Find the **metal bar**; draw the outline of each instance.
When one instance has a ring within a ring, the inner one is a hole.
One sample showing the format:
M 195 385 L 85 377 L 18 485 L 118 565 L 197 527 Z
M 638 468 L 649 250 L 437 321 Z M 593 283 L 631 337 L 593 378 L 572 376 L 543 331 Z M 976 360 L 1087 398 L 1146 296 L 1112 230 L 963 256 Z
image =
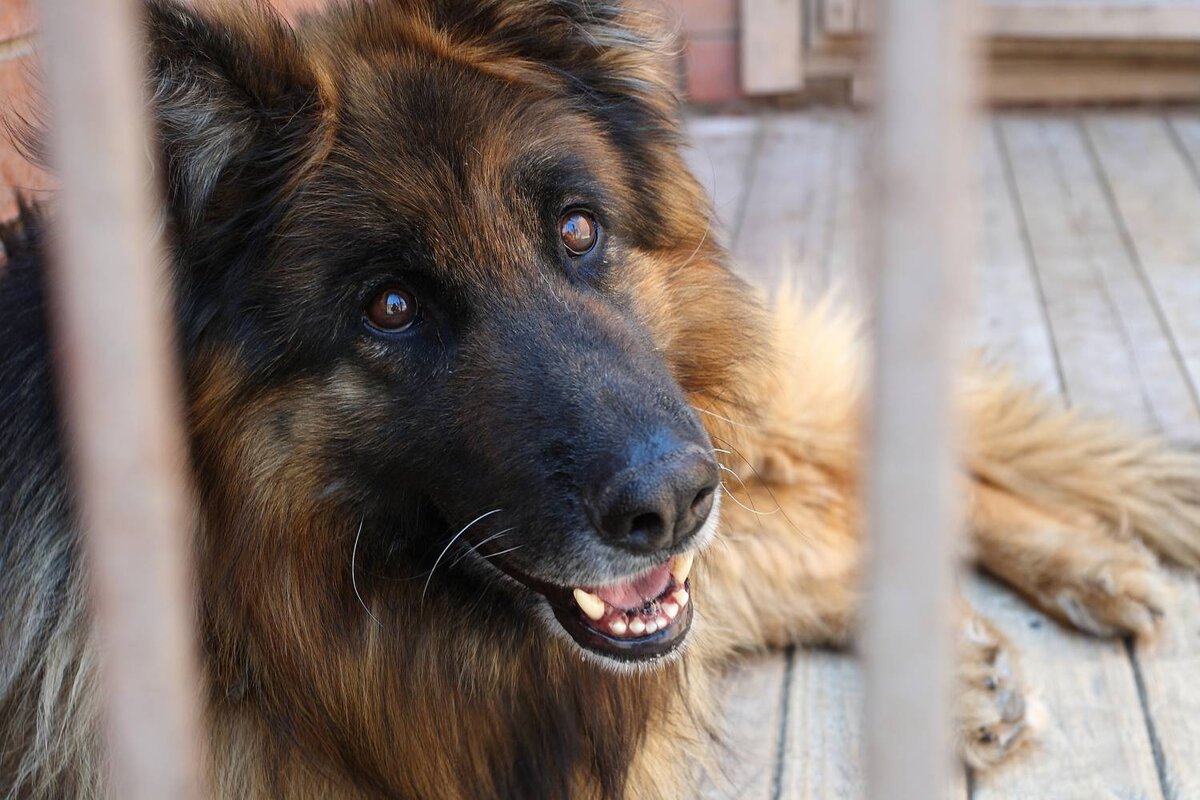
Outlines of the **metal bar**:
M 132 800 L 199 797 L 198 692 L 194 634 L 194 586 L 190 560 L 193 507 L 188 485 L 166 277 L 157 238 L 156 203 L 143 91 L 143 46 L 138 17 L 141 5 L 131 0 L 44 0 L 41 14 L 51 115 L 51 154 L 61 178 L 50 280 L 60 393 L 67 429 L 100 646 L 100 667 L 113 796 Z
M 967 0 L 882 0 L 876 67 L 878 99 L 872 178 L 878 205 L 871 245 L 877 274 L 876 336 L 866 493 L 870 548 L 864 648 L 867 667 L 867 747 L 868 797 L 878 800 L 928 800 L 946 795 L 952 761 L 949 732 L 950 642 L 952 538 L 960 524 L 956 451 L 957 429 L 951 388 L 961 340 L 958 321 L 967 268 L 970 210 L 966 162 L 969 152 L 968 99 L 972 70 L 967 37 Z

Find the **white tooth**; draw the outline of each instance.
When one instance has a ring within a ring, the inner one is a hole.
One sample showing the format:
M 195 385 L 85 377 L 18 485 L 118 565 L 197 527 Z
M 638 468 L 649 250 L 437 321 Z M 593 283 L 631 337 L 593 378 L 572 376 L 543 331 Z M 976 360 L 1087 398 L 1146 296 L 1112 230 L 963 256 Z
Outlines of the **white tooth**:
M 657 620 L 657 625 L 660 630 L 665 630 L 669 624 L 668 620 L 664 617 L 659 617 Z
M 646 634 L 652 634 L 656 632 L 660 628 L 656 621 L 653 620 L 646 624 L 645 629 Z
M 680 609 L 679 605 L 673 602 L 665 602 L 662 607 L 666 615 L 671 619 L 675 619 Z
M 646 629 L 645 623 L 639 618 L 634 618 L 629 624 L 629 630 L 634 634 L 640 636 Z
M 603 600 L 595 595 L 578 588 L 575 588 L 573 594 L 576 602 L 587 616 L 594 621 L 599 620 L 604 614 L 605 608 L 605 604 Z
M 671 561 L 670 570 L 676 581 L 682 586 L 690 574 L 694 560 L 695 552 L 688 552 L 675 557 Z
M 623 635 L 627 632 L 628 627 L 624 621 L 620 619 L 615 619 L 610 625 L 611 631 L 618 636 Z
M 682 588 L 672 593 L 673 599 L 678 603 L 680 607 L 684 606 L 688 603 L 690 596 L 688 592 Z

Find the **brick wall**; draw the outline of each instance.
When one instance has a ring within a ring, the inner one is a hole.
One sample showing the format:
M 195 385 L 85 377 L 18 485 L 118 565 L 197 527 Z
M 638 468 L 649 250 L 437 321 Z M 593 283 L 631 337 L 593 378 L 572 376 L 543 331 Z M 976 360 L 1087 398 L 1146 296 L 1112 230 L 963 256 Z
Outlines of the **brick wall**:
M 740 96 L 737 69 L 737 0 L 639 0 L 656 12 L 667 16 L 679 31 L 681 56 L 677 68 L 681 88 L 692 101 L 708 104 L 730 101 Z M 0 0 L 0 115 L 6 118 L 29 111 L 32 100 L 29 87 L 36 65 L 31 35 L 36 26 L 34 0 Z M 20 190 L 33 197 L 43 195 L 53 182 L 33 168 L 16 152 L 0 128 L 0 219 L 10 218 L 15 210 L 14 191 Z M 327 0 L 270 0 L 288 18 L 321 6 Z

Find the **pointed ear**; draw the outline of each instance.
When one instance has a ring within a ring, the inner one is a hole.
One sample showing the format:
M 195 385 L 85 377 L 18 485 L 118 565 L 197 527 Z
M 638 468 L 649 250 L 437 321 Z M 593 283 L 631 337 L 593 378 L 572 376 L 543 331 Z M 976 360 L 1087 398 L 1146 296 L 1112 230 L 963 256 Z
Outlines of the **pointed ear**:
M 669 41 L 672 37 L 664 20 L 635 0 L 428 0 L 433 25 L 449 33 L 452 39 L 485 46 L 486 52 L 548 67 L 566 83 L 568 91 L 601 104 L 615 101 L 636 107 L 651 116 L 671 123 L 677 114 L 676 79 Z M 393 7 L 406 11 L 411 0 L 391 0 Z
M 193 222 L 202 216 L 217 190 L 228 183 L 261 184 L 266 164 L 278 170 L 300 157 L 321 112 L 318 82 L 292 30 L 266 7 L 240 7 L 223 13 L 201 11 L 166 0 L 152 0 L 145 6 L 152 102 L 166 170 L 167 197 L 180 222 Z

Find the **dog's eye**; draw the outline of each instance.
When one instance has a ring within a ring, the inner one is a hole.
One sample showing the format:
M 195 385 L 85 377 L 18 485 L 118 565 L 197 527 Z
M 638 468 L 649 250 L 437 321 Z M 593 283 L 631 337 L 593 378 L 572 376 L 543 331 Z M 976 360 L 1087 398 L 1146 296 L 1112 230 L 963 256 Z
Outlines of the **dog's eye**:
M 575 256 L 581 256 L 587 253 L 595 246 L 599 232 L 599 225 L 591 214 L 581 210 L 574 210 L 566 213 L 560 218 L 559 229 L 561 239 L 569 252 Z
M 405 330 L 413 325 L 417 318 L 417 303 L 415 297 L 409 292 L 398 287 L 389 287 L 382 290 L 370 301 L 365 310 L 366 321 L 371 327 L 384 332 L 393 333 Z

